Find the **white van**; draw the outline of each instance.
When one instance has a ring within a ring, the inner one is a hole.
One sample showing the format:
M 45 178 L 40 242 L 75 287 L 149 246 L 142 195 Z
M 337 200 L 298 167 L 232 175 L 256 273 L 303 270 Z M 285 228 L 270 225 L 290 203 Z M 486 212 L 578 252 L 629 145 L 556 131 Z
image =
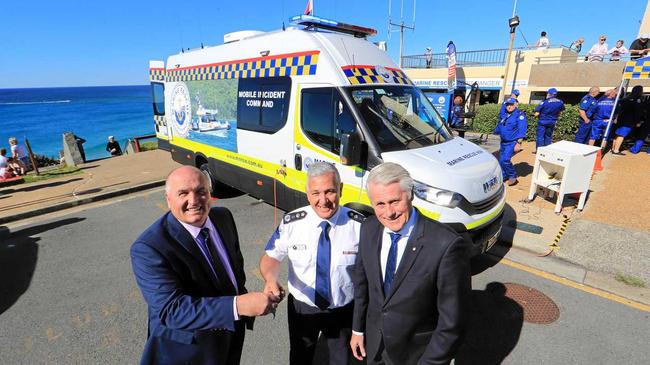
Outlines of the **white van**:
M 225 184 L 289 211 L 306 204 L 306 169 L 313 161 L 329 161 L 339 169 L 343 184 L 341 204 L 365 213 L 373 212 L 364 187 L 369 170 L 383 162 L 395 162 L 405 167 L 416 181 L 414 204 L 422 214 L 448 224 L 472 241 L 475 254 L 485 251 L 495 242 L 500 231 L 505 198 L 500 168 L 496 159 L 485 150 L 451 133 L 426 97 L 391 60 L 387 54 L 365 39 L 367 35 L 376 34 L 374 30 L 303 15 L 291 18 L 298 27 L 272 32 L 243 31 L 226 35 L 222 45 L 186 51 L 169 57 L 167 61 L 150 61 L 150 75 L 154 100 L 154 112 L 160 148 L 169 149 L 174 161 L 199 167 L 209 176 L 213 189 Z

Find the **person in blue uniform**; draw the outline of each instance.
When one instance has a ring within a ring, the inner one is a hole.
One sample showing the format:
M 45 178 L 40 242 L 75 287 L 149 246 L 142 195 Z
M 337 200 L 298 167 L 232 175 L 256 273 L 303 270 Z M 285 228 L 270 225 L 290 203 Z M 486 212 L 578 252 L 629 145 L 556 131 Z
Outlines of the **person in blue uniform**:
M 643 86 L 639 85 L 635 85 L 628 96 L 620 100 L 618 115 L 616 124 L 616 128 L 612 127 L 615 131 L 616 136 L 613 143 L 612 150 L 612 155 L 624 155 L 620 150 L 625 138 L 627 138 L 634 129 L 640 125 L 643 118 L 644 111 L 643 98 Z
M 501 141 L 500 146 L 500 154 L 499 161 L 502 171 L 503 181 L 510 186 L 514 185 L 518 182 L 515 168 L 511 161 L 512 156 L 521 150 L 521 144 L 526 135 L 527 129 L 527 118 L 525 112 L 518 109 L 516 99 L 510 98 L 505 101 L 506 109 L 506 115 L 498 122 L 494 133 L 500 136 Z
M 591 87 L 588 94 L 583 97 L 580 102 L 579 107 L 579 126 L 575 136 L 575 143 L 587 144 L 589 139 L 592 126 L 590 122 L 593 115 L 593 109 L 597 101 L 596 96 L 600 93 L 600 89 L 597 87 Z
M 504 100 L 504 103 L 503 103 L 499 113 L 499 120 L 503 119 L 505 117 L 506 113 L 506 104 Z M 515 99 L 515 100 L 518 106 L 518 99 L 517 99 L 520 94 L 520 92 L 518 89 L 514 89 L 509 97 Z M 508 99 L 507 97 L 506 100 Z
M 590 137 L 588 144 L 590 145 L 594 145 L 596 140 L 609 137 L 605 135 L 608 123 L 615 105 L 615 100 L 617 92 L 616 89 L 610 89 L 605 92 L 604 96 L 600 98 L 594 107 L 593 114 L 592 127 Z
M 462 115 L 464 110 L 463 109 L 463 98 L 459 95 L 458 95 L 454 97 L 454 104 L 452 108 L 452 113 L 450 126 L 453 127 L 462 127 L 463 125 L 463 120 Z
M 552 136 L 555 125 L 561 113 L 565 108 L 564 104 L 561 100 L 557 98 L 557 88 L 550 88 L 547 93 L 547 98 L 535 108 L 535 116 L 538 117 L 536 146 L 537 148 L 549 145 L 551 144 Z

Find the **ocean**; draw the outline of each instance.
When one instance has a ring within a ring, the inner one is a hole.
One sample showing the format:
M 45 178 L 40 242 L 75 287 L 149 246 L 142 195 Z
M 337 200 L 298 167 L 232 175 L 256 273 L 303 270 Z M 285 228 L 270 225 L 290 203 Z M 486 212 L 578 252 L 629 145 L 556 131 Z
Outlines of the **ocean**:
M 84 147 L 87 160 L 97 159 L 110 156 L 105 150 L 108 136 L 112 134 L 124 149 L 126 141 L 131 138 L 155 133 L 153 117 L 150 85 L 134 86 L 80 87 L 13 89 L 0 89 L 0 146 L 9 149 L 8 138 L 15 137 L 22 143 L 27 138 L 34 153 L 58 158 L 59 150 L 63 149 L 63 133 L 69 131 L 86 140 Z

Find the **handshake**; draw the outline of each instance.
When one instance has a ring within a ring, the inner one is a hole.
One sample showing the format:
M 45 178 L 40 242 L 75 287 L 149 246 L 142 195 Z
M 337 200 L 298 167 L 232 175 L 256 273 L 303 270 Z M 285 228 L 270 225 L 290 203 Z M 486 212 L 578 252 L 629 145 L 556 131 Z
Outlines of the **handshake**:
M 237 311 L 240 316 L 249 316 L 247 317 L 262 316 L 270 313 L 274 313 L 278 305 L 285 297 L 285 290 L 275 281 L 267 281 L 263 292 L 253 292 L 237 296 L 236 301 Z

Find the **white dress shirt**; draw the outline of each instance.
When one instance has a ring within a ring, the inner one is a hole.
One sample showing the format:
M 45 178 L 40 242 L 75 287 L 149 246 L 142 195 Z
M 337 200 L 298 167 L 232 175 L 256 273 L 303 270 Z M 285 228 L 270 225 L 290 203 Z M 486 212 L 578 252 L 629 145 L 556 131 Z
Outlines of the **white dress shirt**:
M 397 271 L 409 238 L 415 226 L 417 211 L 412 207 L 409 219 L 403 227 L 398 232 L 394 232 L 388 228 L 384 227 L 382 235 L 381 249 L 380 254 L 380 259 L 382 274 L 382 278 L 385 278 L 385 275 L 387 260 L 391 245 L 391 240 L 390 233 L 397 233 L 401 235 L 397 243 L 397 256 L 395 269 Z
M 317 307 L 315 303 L 315 289 L 318 243 L 322 230 L 319 225 L 323 220 L 309 206 L 298 209 L 286 214 L 283 220 L 265 247 L 266 254 L 270 257 L 279 261 L 288 256 L 288 283 L 289 291 L 295 299 L 310 306 Z M 354 298 L 353 285 L 351 275 L 357 256 L 360 228 L 363 217 L 358 213 L 345 207 L 339 207 L 334 215 L 326 220 L 330 223 L 329 236 L 331 246 L 330 267 L 330 274 L 331 302 L 329 308 L 338 308 L 350 303 Z

